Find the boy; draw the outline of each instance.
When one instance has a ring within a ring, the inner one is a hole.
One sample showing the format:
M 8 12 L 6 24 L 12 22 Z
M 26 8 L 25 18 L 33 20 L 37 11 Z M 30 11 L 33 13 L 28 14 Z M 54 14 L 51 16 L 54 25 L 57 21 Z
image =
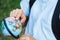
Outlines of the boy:
M 22 9 L 18 9 L 11 11 L 10 16 L 11 17 L 13 17 L 17 19 L 20 19 L 22 24 L 24 24 L 24 23 L 26 20 L 26 16 L 29 16 L 29 19 L 26 27 L 25 34 L 26 35 L 22 35 L 18 40 L 57 40 L 54 35 L 52 31 L 51 24 L 52 17 L 57 3 L 59 1 L 57 0 L 36 0 L 32 6 L 31 9 L 30 13 L 29 10 L 29 1 L 31 0 L 22 0 L 20 4 L 21 8 Z

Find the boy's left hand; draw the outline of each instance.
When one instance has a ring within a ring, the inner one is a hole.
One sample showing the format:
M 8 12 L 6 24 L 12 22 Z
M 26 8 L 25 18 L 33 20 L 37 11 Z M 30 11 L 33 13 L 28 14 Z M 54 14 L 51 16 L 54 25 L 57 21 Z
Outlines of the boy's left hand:
M 18 39 L 16 40 L 34 40 L 36 39 L 29 35 L 23 35 Z

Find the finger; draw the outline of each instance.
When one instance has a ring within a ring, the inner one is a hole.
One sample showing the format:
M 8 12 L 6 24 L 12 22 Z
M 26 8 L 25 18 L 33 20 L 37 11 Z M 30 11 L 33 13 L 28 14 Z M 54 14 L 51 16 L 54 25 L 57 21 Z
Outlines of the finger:
M 10 17 L 14 17 L 16 13 L 15 14 L 15 10 L 13 10 L 12 12 L 11 10 Z
M 26 17 L 24 15 L 21 19 L 21 23 L 24 23 L 26 19 Z
M 17 13 L 16 18 L 17 19 L 21 18 L 21 13 Z
M 24 23 L 26 21 L 26 17 L 23 12 L 21 19 L 21 23 Z
M 15 13 L 17 13 L 16 18 L 17 19 L 21 18 L 22 11 L 20 9 L 16 9 L 17 12 Z
M 12 14 L 14 15 L 12 16 L 16 18 L 18 11 L 16 10 L 14 10 Z

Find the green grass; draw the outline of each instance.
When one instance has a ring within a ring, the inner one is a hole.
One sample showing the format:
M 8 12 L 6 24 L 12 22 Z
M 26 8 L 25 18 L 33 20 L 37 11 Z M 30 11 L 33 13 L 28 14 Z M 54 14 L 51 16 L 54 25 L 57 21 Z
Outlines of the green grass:
M 1 22 L 4 18 L 5 18 L 9 16 L 10 12 L 10 11 L 14 10 L 12 9 L 20 8 L 20 0 L 0 0 L 0 24 Z
M 13 9 L 20 8 L 20 0 L 0 0 L 0 28 L 1 28 L 1 23 L 3 21 L 4 18 L 9 17 L 10 11 L 12 11 Z M 11 38 L 4 37 L 1 32 L 0 32 L 0 36 L 2 36 L 2 37 L 0 37 L 0 40 L 17 40 L 13 38 L 13 39 Z M 24 33 L 24 29 L 23 29 L 21 34 L 23 34 Z M 0 30 L 0 31 L 2 31 Z

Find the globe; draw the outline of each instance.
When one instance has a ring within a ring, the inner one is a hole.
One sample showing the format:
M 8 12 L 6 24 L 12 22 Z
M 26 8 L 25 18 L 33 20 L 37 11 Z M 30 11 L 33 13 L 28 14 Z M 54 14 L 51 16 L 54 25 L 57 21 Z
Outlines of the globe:
M 2 28 L 1 26 L 2 31 L 2 34 L 5 36 L 13 36 L 14 38 L 18 38 L 19 37 L 22 30 L 22 25 L 20 21 L 21 20 L 18 20 L 13 17 L 7 17 L 9 18 L 5 18 L 2 22 Z

